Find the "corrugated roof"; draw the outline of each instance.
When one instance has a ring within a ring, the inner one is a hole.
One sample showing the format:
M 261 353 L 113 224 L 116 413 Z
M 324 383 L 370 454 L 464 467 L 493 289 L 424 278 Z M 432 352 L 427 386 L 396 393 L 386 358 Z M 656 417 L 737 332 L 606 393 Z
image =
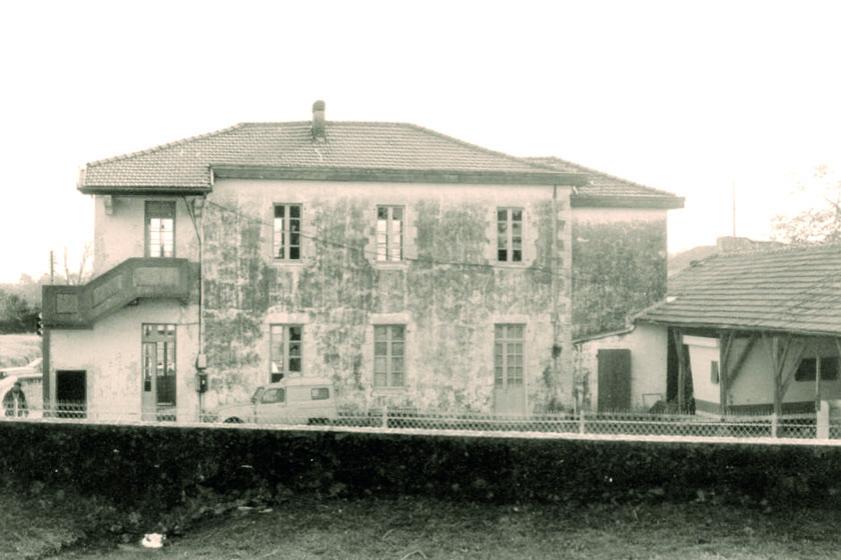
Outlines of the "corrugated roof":
M 721 254 L 708 258 L 674 276 L 670 283 L 670 292 L 667 299 L 636 315 L 637 320 L 687 326 L 778 331 L 819 334 L 841 334 L 841 245 L 827 245 L 810 247 L 794 247 L 772 251 L 725 255 Z
M 356 169 L 365 170 L 483 172 L 546 174 L 546 167 L 526 160 L 473 145 L 421 127 L 404 123 L 362 122 L 326 122 L 326 141 L 313 141 L 311 121 L 279 123 L 245 123 L 204 135 L 189 138 L 143 151 L 89 163 L 80 182 L 80 188 L 115 187 L 135 188 L 210 187 L 210 166 L 255 166 L 271 168 Z
M 630 199 L 664 203 L 667 207 L 676 208 L 683 206 L 683 199 L 667 192 L 646 186 L 555 157 L 529 157 L 524 159 L 541 164 L 558 171 L 572 173 L 582 173 L 587 175 L 589 179 L 587 186 L 579 187 L 573 197 L 574 201 L 576 197 L 584 206 L 591 202 L 596 203 L 601 199 L 607 202 L 618 199 L 626 200 Z

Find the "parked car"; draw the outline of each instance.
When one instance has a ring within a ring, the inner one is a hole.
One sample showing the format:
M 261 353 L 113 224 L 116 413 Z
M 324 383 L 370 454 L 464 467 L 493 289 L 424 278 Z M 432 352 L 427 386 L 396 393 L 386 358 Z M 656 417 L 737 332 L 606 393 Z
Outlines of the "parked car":
M 248 403 L 236 404 L 221 407 L 212 415 L 215 421 L 230 423 L 286 424 L 300 424 L 327 423 L 338 416 L 332 383 L 326 378 L 290 377 L 277 382 L 258 387 Z
M 35 378 L 41 376 L 42 358 L 37 358 L 25 366 L 0 368 L 0 380 L 10 376 L 14 376 L 21 379 L 28 378 Z

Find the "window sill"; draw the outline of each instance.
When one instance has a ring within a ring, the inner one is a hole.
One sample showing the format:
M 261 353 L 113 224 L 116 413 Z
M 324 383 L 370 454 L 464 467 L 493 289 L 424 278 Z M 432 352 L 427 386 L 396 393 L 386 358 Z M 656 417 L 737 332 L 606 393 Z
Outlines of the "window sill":
M 387 387 L 383 386 L 373 387 L 373 395 L 388 395 L 395 394 L 404 393 L 408 391 L 408 387 L 404 385 L 405 386 L 391 386 Z
M 373 261 L 372 266 L 379 270 L 405 270 L 408 266 L 408 261 L 404 260 L 399 261 Z
M 492 266 L 499 268 L 512 269 L 519 269 L 528 268 L 531 263 L 523 262 L 512 262 L 498 261 L 494 261 Z
M 303 259 L 297 260 L 292 260 L 272 259 L 272 265 L 280 267 L 301 267 L 307 264 L 307 261 Z

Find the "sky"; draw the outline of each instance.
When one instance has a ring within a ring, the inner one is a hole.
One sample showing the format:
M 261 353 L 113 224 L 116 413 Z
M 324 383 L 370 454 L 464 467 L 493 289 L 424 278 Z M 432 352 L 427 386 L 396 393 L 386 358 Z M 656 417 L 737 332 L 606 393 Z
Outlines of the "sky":
M 713 1 L 449 2 L 191 2 L 77 2 L 10 1 L 0 4 L 0 155 L 4 176 L 0 206 L 0 282 L 14 282 L 24 273 L 37 277 L 48 270 L 50 249 L 61 261 L 65 246 L 74 265 L 93 232 L 92 200 L 75 189 L 79 170 L 85 163 L 245 122 L 308 120 L 314 100 L 325 99 L 328 119 L 411 122 L 492 149 L 520 156 L 556 156 L 685 197 L 685 208 L 669 212 L 669 252 L 678 252 L 732 233 L 731 192 L 736 191 L 736 234 L 767 240 L 772 217 L 803 204 L 794 192 L 811 182 L 817 165 L 841 171 L 841 75 L 839 71 L 841 4 L 834 2 Z

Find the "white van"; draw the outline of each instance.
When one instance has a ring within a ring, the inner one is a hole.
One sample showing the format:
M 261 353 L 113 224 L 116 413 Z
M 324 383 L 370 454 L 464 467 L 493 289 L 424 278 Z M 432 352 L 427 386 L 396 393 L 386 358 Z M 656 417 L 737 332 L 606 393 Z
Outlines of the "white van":
M 324 378 L 290 377 L 277 382 L 258 387 L 248 403 L 223 406 L 216 411 L 216 421 L 228 423 L 237 423 L 250 422 L 262 424 L 303 424 L 326 423 L 338 416 L 333 386 L 330 380 Z

